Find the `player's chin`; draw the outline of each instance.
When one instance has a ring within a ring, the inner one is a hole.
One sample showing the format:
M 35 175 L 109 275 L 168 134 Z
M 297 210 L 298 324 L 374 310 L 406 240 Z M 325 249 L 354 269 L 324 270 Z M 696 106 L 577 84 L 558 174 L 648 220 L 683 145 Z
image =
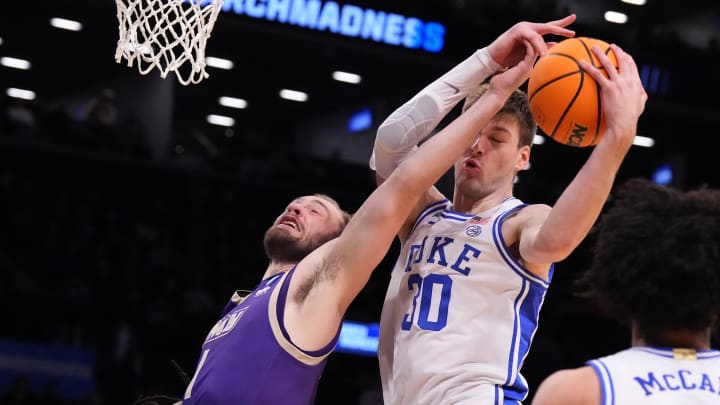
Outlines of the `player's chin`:
M 482 194 L 485 188 L 482 182 L 478 177 L 474 176 L 468 176 L 460 179 L 456 184 L 456 188 L 462 193 L 466 195 L 475 195 Z
M 467 168 L 462 171 L 462 175 L 458 177 L 457 182 L 459 184 L 464 184 L 471 187 L 475 187 L 479 183 L 481 182 L 481 171 L 476 168 Z
M 274 226 L 274 229 L 276 229 L 280 231 L 292 234 L 300 234 L 300 232 L 298 229 L 282 223 Z
M 295 241 L 301 239 L 301 233 L 299 230 L 283 225 L 279 225 L 272 228 L 270 231 L 278 237 L 290 241 Z

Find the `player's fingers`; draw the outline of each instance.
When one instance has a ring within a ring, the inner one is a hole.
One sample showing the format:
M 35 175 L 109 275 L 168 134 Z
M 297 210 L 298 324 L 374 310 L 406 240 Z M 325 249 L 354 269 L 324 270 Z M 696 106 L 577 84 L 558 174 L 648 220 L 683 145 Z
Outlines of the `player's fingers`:
M 618 68 L 620 72 L 625 72 L 630 75 L 635 76 L 640 76 L 635 62 L 631 55 L 625 52 L 618 46 L 614 44 L 610 45 L 612 51 L 613 51 L 618 59 Z
M 576 20 L 576 14 L 573 13 L 561 19 L 547 22 L 547 24 L 556 25 L 556 26 L 565 27 L 572 23 Z
M 532 27 L 538 34 L 543 35 L 551 34 L 566 37 L 575 37 L 575 31 L 570 29 L 560 27 L 546 24 L 541 24 L 543 25 L 539 25 Z
M 529 50 L 532 50 L 535 54 L 540 55 L 544 53 L 547 49 L 547 45 L 542 37 L 535 32 L 531 32 L 531 33 L 523 38 L 523 41 L 527 52 L 530 46 Z
M 525 56 L 521 62 L 523 64 L 527 65 L 528 72 L 529 74 L 529 69 L 531 68 L 534 63 L 535 59 L 542 54 L 538 52 L 534 50 L 534 49 L 530 43 L 526 41 L 524 44 L 526 49 L 526 53 Z
M 597 46 L 592 46 L 591 50 L 594 53 L 608 77 L 611 79 L 617 78 L 618 74 L 615 66 L 607 55 Z M 618 47 L 616 47 L 617 50 L 615 54 L 619 62 L 621 57 L 625 53 Z M 618 50 L 621 53 L 617 53 Z
M 604 86 L 606 82 L 610 80 L 596 67 L 592 64 L 585 60 L 580 60 L 579 63 L 580 67 L 596 81 L 600 86 Z
M 575 31 L 564 27 L 575 21 L 576 17 L 574 13 L 562 19 L 553 21 L 546 23 L 536 23 L 533 28 L 541 35 L 552 34 L 567 37 L 572 37 L 575 35 Z

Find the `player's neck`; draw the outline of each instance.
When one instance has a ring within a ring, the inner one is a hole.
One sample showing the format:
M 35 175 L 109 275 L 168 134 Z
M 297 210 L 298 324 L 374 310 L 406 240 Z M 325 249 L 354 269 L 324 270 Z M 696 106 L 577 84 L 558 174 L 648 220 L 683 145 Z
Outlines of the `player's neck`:
M 706 350 L 711 348 L 711 334 L 709 328 L 700 332 L 685 330 L 667 330 L 653 334 L 653 336 L 644 336 L 639 333 L 637 327 L 633 324 L 632 333 L 632 346 L 653 346 L 677 348 L 685 348 L 701 350 Z
M 479 198 L 462 193 L 456 190 L 453 197 L 453 211 L 462 213 L 475 214 L 481 213 L 497 206 L 503 202 L 503 201 L 512 196 L 512 192 L 500 192 L 500 190 Z
M 262 278 L 263 280 L 274 275 L 287 271 L 291 270 L 297 263 L 291 263 L 279 262 L 271 261 L 267 268 L 265 273 Z

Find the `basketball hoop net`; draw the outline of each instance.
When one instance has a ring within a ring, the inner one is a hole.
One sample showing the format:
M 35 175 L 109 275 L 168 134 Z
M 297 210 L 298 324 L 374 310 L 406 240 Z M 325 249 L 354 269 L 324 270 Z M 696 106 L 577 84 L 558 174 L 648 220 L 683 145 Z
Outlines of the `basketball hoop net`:
M 166 78 L 169 72 L 174 72 L 181 84 L 185 85 L 198 83 L 209 76 L 205 69 L 205 48 L 224 0 L 116 0 L 119 29 L 119 38 L 115 54 L 116 63 L 120 63 L 124 57 L 129 67 L 136 63 L 141 74 L 146 74 L 154 68 L 158 69 L 162 78 Z

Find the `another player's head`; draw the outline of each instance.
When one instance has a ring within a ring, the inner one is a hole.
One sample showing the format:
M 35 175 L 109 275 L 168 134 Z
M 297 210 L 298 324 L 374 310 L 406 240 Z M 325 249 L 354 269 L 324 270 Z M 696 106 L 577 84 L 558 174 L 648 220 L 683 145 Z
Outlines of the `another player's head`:
M 322 194 L 298 197 L 290 203 L 285 210 L 265 233 L 264 242 L 265 252 L 269 259 L 279 262 L 294 263 L 299 261 L 311 252 L 326 242 L 340 235 L 350 218 L 350 214 L 342 210 L 334 199 Z
M 479 132 L 477 140 L 455 164 L 455 184 L 462 194 L 480 196 L 489 191 L 501 186 L 512 187 L 512 182 L 516 173 L 526 167 L 529 160 L 531 146 L 537 129 L 535 121 L 530 111 L 527 94 L 517 89 L 506 101 L 503 107 L 484 129 Z M 489 84 L 483 83 L 466 97 L 462 110 L 463 114 L 488 90 Z
M 720 190 L 705 189 L 686 192 L 656 185 L 644 179 L 632 179 L 618 188 L 613 204 L 601 218 L 596 228 L 597 236 L 592 267 L 580 280 L 588 295 L 611 314 L 634 325 L 635 330 L 646 343 L 660 345 L 657 338 L 662 332 L 673 331 L 704 332 L 709 330 L 720 314 Z

